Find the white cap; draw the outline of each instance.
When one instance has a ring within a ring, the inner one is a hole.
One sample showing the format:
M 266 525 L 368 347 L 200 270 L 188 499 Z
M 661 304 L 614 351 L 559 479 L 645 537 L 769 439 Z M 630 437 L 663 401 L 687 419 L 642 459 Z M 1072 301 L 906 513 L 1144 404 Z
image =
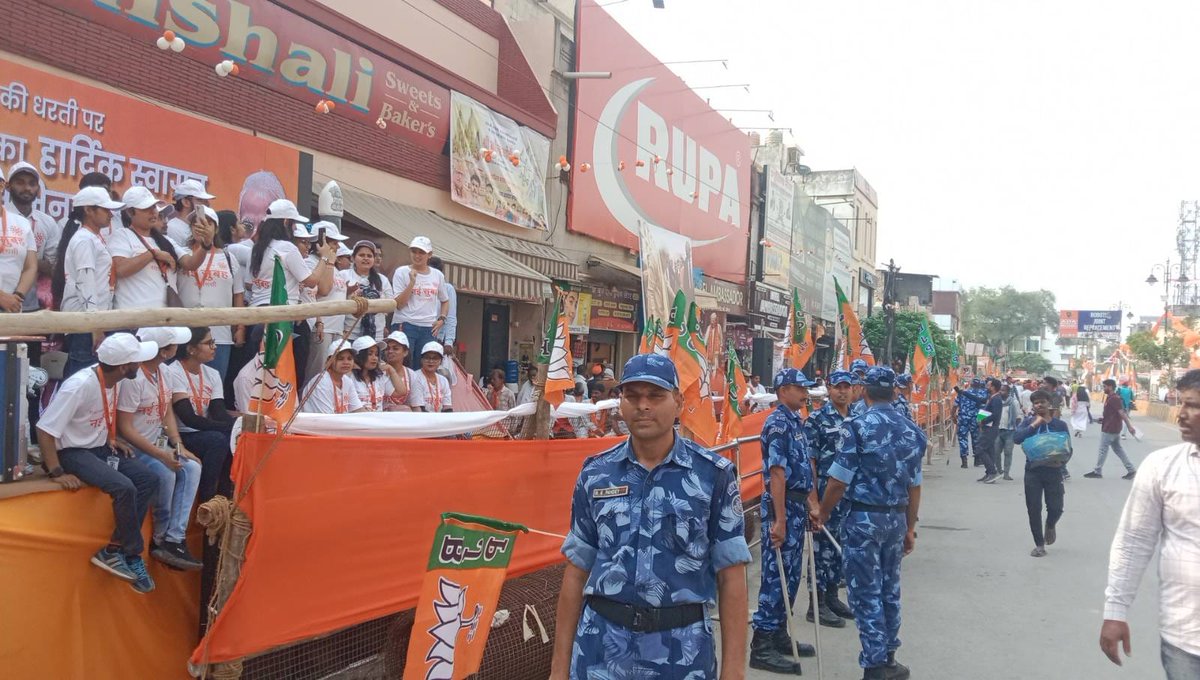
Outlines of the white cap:
M 342 234 L 337 226 L 331 222 L 322 220 L 311 224 L 312 236 L 315 239 L 322 228 L 326 231 L 326 238 L 337 241 L 346 241 L 349 237 Z
M 175 185 L 173 194 L 175 199 L 179 199 L 185 197 L 191 197 L 210 200 L 216 197 L 206 192 L 204 185 L 196 179 L 189 179 Z
M 351 342 L 344 341 L 339 338 L 337 342 L 330 343 L 327 353 L 327 357 L 331 357 L 336 355 L 342 351 L 353 351 L 353 346 Z
M 192 333 L 190 328 L 186 327 L 170 327 L 169 329 L 173 335 L 172 344 L 178 345 L 188 343 L 192 338 Z
M 40 179 L 40 174 L 36 168 L 31 164 L 25 161 L 21 161 L 14 164 L 9 170 L 7 176 L 8 181 L 11 181 L 15 175 L 23 171 L 32 173 L 36 177 Z
M 175 339 L 176 335 L 172 328 L 168 327 L 145 327 L 137 330 L 136 334 L 138 339 L 144 342 L 153 343 L 159 349 L 171 345 L 177 344 Z
M 219 221 L 219 217 L 216 211 L 212 208 L 208 206 L 203 206 L 203 209 L 206 216 L 216 225 Z
M 344 215 L 343 198 L 340 187 L 335 181 L 331 180 L 323 187 L 318 198 L 318 214 L 322 216 L 341 217 Z
M 353 252 L 342 243 L 339 243 L 336 252 L 335 257 L 349 257 L 353 256 Z
M 385 339 L 385 341 L 393 341 L 407 348 L 410 346 L 407 335 L 401 331 L 397 330 L 390 333 Z
M 291 219 L 297 222 L 307 223 L 309 220 L 298 212 L 298 210 L 292 201 L 285 199 L 278 199 L 271 202 L 268 207 L 266 215 L 267 218 Z
M 385 345 L 384 341 L 376 341 L 373 337 L 369 336 L 361 336 L 355 340 L 353 342 L 351 346 L 356 353 L 373 347 Z
M 424 345 L 421 351 L 421 355 L 432 352 L 436 352 L 439 355 L 444 356 L 444 349 L 441 343 L 434 341 L 430 341 Z
M 97 349 L 97 356 L 101 363 L 111 366 L 118 366 L 151 360 L 159 353 L 159 347 L 153 342 L 141 342 L 130 333 L 115 333 L 104 340 Z
M 124 204 L 113 200 L 109 194 L 103 187 L 92 186 L 79 190 L 72 198 L 72 204 L 76 207 L 93 206 L 106 208 L 110 210 L 118 210 L 124 208 Z
M 423 236 L 416 236 L 411 242 L 409 247 L 421 249 L 427 253 L 432 253 L 433 248 L 431 240 L 427 237 Z
M 145 209 L 156 206 L 160 208 L 165 207 L 167 204 L 155 197 L 151 191 L 143 186 L 132 186 L 123 193 L 122 198 L 122 202 L 128 207 L 138 209 Z
M 306 239 L 312 237 L 308 230 L 307 225 L 299 221 L 295 221 L 293 227 L 293 238 L 304 238 Z

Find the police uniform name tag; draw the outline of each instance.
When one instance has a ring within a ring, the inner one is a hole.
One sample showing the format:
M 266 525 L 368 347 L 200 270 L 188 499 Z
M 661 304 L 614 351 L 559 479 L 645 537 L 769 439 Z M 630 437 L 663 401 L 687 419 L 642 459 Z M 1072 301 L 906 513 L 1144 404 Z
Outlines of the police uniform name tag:
M 841 427 L 827 427 L 824 431 L 828 434 L 836 434 L 840 432 Z
M 602 499 L 626 496 L 629 492 L 629 488 L 626 484 L 621 486 L 617 486 L 594 489 L 592 495 L 594 499 Z

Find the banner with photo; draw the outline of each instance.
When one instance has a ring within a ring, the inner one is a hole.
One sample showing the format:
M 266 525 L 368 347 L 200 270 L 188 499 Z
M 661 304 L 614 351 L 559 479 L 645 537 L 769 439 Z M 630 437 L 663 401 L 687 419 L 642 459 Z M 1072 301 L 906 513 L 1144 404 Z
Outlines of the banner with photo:
M 270 202 L 280 197 L 297 198 L 300 153 L 294 149 L 155 105 L 0 58 L 0 166 L 7 168 L 19 161 L 29 162 L 39 170 L 43 188 L 35 206 L 59 222 L 67 216 L 71 196 L 77 191 L 80 176 L 97 171 L 109 176 L 118 192 L 132 185 L 143 185 L 158 197 L 170 200 L 173 186 L 192 178 L 206 184 L 208 192 L 216 196 L 213 207 L 236 209 L 240 216 L 260 220 Z
M 451 197 L 456 202 L 490 216 L 522 227 L 545 230 L 548 226 L 545 192 L 545 183 L 550 145 L 549 139 L 488 108 L 482 104 L 458 92 L 451 93 Z
M 665 329 L 670 317 L 676 291 L 682 290 L 688 300 L 694 300 L 694 287 L 691 239 L 648 223 L 641 222 L 639 251 L 642 276 L 644 323 L 653 319 L 659 320 Z

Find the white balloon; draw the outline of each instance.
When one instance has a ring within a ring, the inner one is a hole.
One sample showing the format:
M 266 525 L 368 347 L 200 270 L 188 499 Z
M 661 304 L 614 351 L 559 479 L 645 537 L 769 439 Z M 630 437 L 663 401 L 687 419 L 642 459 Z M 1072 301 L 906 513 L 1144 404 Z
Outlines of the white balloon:
M 214 66 L 215 71 L 218 75 L 223 77 L 228 75 L 229 71 L 228 67 L 226 62 L 219 62 Z
M 165 37 L 159 37 L 156 42 L 157 47 L 162 50 L 168 50 L 171 46 L 169 41 L 167 41 Z
M 185 41 L 181 38 L 177 36 L 170 44 L 170 49 L 177 53 L 182 52 L 185 46 Z

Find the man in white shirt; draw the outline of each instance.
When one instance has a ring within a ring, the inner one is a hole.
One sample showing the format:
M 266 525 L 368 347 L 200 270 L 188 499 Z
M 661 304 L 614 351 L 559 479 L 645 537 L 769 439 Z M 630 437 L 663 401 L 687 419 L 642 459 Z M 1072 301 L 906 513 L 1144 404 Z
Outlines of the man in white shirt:
M 742 398 L 748 412 L 757 412 L 763 410 L 764 406 L 758 402 L 751 399 L 752 396 L 757 395 L 766 394 L 766 389 L 761 383 L 758 375 L 751 375 L 746 392 Z
M 138 592 L 147 593 L 155 587 L 141 556 L 144 546 L 140 527 L 159 484 L 153 473 L 132 456 L 131 447 L 116 438 L 116 414 L 121 382 L 136 375 L 140 364 L 158 354 L 157 344 L 140 342 L 130 333 L 117 333 L 106 338 L 97 349 L 99 364 L 77 372 L 63 382 L 38 423 L 38 442 L 49 477 L 64 489 L 75 491 L 86 484 L 96 487 L 111 497 L 115 528 L 109 543 L 91 558 L 92 564 L 131 584 Z
M 177 244 L 184 245 L 192 238 L 191 227 L 188 219 L 191 214 L 202 206 L 208 206 L 210 201 L 216 197 L 207 193 L 203 184 L 197 180 L 188 179 L 175 186 L 173 194 L 176 214 L 167 224 L 166 228 L 168 236 Z
M 37 247 L 32 223 L 11 206 L 2 206 L 0 210 L 0 313 L 20 313 L 26 303 L 27 298 L 36 298 L 36 292 L 33 288 L 36 281 L 37 269 Z M 0 181 L 0 193 L 4 185 Z
M 37 281 L 34 286 L 24 297 L 22 311 L 31 312 L 40 308 L 37 292 L 43 286 L 48 291 L 56 260 L 61 230 L 60 226 L 45 212 L 35 209 L 34 205 L 41 193 L 40 175 L 35 167 L 29 163 L 23 161 L 15 164 L 9 169 L 7 187 L 9 195 L 9 202 L 5 207 L 16 212 L 31 222 L 37 253 Z
M 1144 572 L 1158 552 L 1161 658 L 1168 680 L 1196 680 L 1200 675 L 1200 506 L 1200 370 L 1192 370 L 1179 379 L 1176 386 L 1180 401 L 1180 409 L 1177 419 L 1183 444 L 1160 449 L 1146 456 L 1134 479 L 1111 549 L 1100 647 L 1112 662 L 1121 666 L 1119 647 L 1123 647 L 1126 656 L 1131 653 L 1131 638 L 1127 615 Z

